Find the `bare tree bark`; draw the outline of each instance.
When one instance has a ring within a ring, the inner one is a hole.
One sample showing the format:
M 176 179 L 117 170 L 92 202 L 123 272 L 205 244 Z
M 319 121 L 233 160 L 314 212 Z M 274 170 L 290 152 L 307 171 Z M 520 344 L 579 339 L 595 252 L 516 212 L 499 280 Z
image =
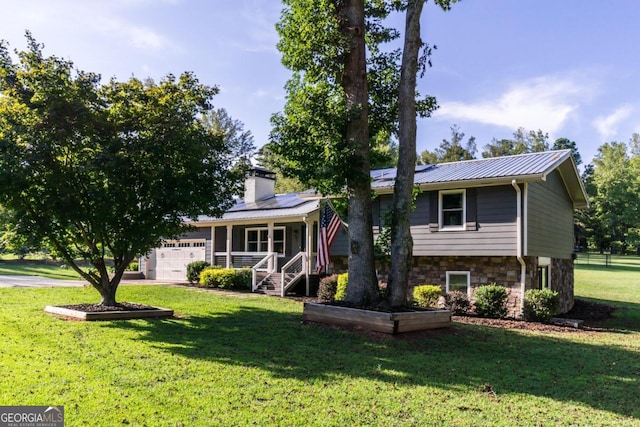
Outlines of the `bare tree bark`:
M 344 72 L 341 83 L 345 96 L 350 118 L 347 124 L 346 137 L 353 151 L 354 166 L 360 173 L 348 181 L 348 207 L 350 248 L 349 253 L 349 283 L 345 301 L 358 305 L 367 305 L 376 303 L 379 299 L 379 294 L 374 261 L 370 175 L 368 109 L 368 95 L 366 65 L 364 0 L 350 0 L 341 3 L 340 15 L 341 30 L 349 44 L 344 60 Z
M 405 33 L 399 92 L 399 158 L 397 172 L 394 187 L 393 210 L 391 229 L 391 263 L 388 281 L 389 303 L 393 306 L 400 306 L 406 304 L 409 275 L 413 252 L 413 243 L 410 227 L 410 217 L 412 209 L 414 178 L 416 159 L 416 84 L 419 52 L 422 45 L 420 34 L 420 18 L 425 0 L 409 0 L 406 12 Z

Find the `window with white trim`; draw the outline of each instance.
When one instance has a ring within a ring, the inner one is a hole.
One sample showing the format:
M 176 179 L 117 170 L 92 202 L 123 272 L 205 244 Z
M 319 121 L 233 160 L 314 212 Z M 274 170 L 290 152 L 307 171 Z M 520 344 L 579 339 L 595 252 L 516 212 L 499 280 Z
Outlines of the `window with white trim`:
M 446 271 L 446 292 L 459 291 L 464 293 L 470 297 L 470 272 L 466 271 Z
M 247 252 L 268 252 L 268 236 L 269 228 L 247 228 L 245 231 L 245 247 Z M 273 227 L 273 251 L 284 255 L 285 251 L 285 227 Z
M 439 192 L 439 228 L 442 230 L 465 230 L 466 206 L 466 194 L 465 190 L 444 190 Z

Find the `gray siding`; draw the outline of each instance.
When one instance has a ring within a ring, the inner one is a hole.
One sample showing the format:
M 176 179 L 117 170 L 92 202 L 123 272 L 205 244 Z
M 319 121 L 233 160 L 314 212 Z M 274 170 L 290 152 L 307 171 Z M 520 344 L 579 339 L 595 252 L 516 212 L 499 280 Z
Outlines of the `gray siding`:
M 475 217 L 476 229 L 464 231 L 430 231 L 430 192 L 424 192 L 418 195 L 416 202 L 416 208 L 410 218 L 414 243 L 414 256 L 507 256 L 516 254 L 517 237 L 516 230 L 516 193 L 512 186 L 495 186 L 475 189 L 476 208 Z M 381 219 L 386 211 L 391 207 L 392 195 L 381 195 L 373 202 L 374 212 L 374 239 L 382 226 Z M 341 232 L 332 245 L 331 256 L 348 256 L 348 237 L 346 233 Z
M 458 231 L 429 231 L 429 224 L 430 198 L 428 193 L 420 194 L 416 202 L 416 210 L 412 216 L 412 233 L 414 240 L 414 256 L 443 256 L 447 255 L 466 256 L 492 256 L 515 255 L 517 242 L 516 223 L 516 194 L 514 189 L 510 186 L 476 188 L 476 230 Z
M 348 235 L 344 227 L 341 227 L 330 249 L 330 256 L 348 256 L 348 248 L 349 250 L 348 244 L 349 240 Z
M 225 252 L 226 250 L 227 230 L 226 226 L 216 226 L 215 229 L 215 243 L 214 248 L 216 252 Z
M 571 258 L 574 240 L 573 229 L 573 206 L 561 177 L 557 171 L 553 171 L 544 182 L 528 184 L 527 217 L 526 254 L 532 256 L 541 256 L 565 259 Z
M 210 240 L 211 238 L 211 227 L 199 227 L 192 231 L 189 231 L 180 237 L 180 239 L 205 239 Z

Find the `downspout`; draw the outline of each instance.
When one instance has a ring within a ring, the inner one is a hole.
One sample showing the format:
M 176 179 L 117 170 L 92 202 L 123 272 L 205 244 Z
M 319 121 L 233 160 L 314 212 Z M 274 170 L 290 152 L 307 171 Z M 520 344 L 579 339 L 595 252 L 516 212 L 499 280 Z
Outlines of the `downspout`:
M 517 209 L 516 213 L 517 241 L 517 249 L 516 253 L 517 259 L 521 266 L 520 279 L 521 292 L 520 305 L 520 317 L 523 317 L 524 307 L 524 298 L 526 287 L 526 263 L 523 257 L 523 250 L 522 243 L 523 239 L 522 222 L 522 208 L 521 191 L 514 178 L 511 183 L 516 192 L 517 197 L 516 204 Z

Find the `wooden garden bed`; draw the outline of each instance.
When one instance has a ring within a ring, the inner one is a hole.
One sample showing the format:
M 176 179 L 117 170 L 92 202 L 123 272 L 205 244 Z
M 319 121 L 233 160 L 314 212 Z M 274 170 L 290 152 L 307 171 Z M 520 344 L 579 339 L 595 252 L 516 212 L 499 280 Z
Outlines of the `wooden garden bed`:
M 306 302 L 303 308 L 303 320 L 331 324 L 349 326 L 355 328 L 392 334 L 448 327 L 451 327 L 451 312 L 447 310 L 420 310 L 396 312 L 388 312 L 369 310 L 325 304 Z

